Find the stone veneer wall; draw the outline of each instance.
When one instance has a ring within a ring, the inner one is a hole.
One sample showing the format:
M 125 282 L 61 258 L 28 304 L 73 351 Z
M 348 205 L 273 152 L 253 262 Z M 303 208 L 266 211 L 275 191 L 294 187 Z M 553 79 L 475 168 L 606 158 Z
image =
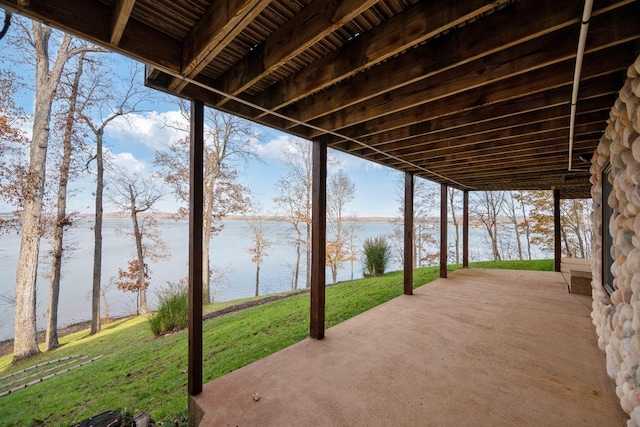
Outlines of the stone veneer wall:
M 591 174 L 593 204 L 594 208 L 592 215 L 594 229 L 592 270 L 593 274 L 593 292 L 592 317 L 598 336 L 598 345 L 606 354 L 606 368 L 608 373 L 616 382 L 616 390 L 621 406 L 630 416 L 628 426 L 640 427 L 640 373 L 638 369 L 640 362 L 640 56 L 627 71 L 628 78 L 611 111 L 608 126 L 592 159 Z M 617 288 L 609 297 L 602 286 L 601 261 L 602 247 L 601 229 L 602 223 L 602 203 L 609 203 L 614 212 L 610 222 L 603 225 L 609 228 L 613 243 L 612 254 L 614 262 L 611 268 Z M 602 200 L 602 171 L 609 162 L 612 168 L 610 177 L 613 187 L 608 200 Z

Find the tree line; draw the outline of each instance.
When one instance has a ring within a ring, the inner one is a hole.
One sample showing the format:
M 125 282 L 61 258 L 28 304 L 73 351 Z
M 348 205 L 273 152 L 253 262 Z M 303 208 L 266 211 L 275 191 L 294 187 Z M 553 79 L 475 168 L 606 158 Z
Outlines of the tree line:
M 553 199 L 552 192 L 539 190 L 531 191 L 481 191 L 469 192 L 469 218 L 472 225 L 482 229 L 489 247 L 492 261 L 511 259 L 532 260 L 534 247 L 551 257 L 555 247 L 554 236 Z M 414 267 L 437 265 L 440 259 L 439 230 L 439 213 L 440 185 L 417 178 L 414 192 L 414 230 L 413 253 Z M 560 203 L 561 243 L 562 257 L 591 258 L 591 225 L 592 199 L 562 199 Z M 462 191 L 448 187 L 448 217 L 453 226 L 453 238 L 448 249 L 448 262 L 461 263 Z M 395 218 L 395 229 L 389 238 L 399 262 L 403 264 L 403 236 L 404 182 L 399 175 L 396 183 L 400 216 Z

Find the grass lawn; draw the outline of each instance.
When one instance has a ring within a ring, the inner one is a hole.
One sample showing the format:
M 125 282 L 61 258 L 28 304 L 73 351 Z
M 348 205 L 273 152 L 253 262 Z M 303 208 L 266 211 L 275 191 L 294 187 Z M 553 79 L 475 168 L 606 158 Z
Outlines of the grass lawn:
M 63 337 L 60 348 L 12 365 L 10 356 L 0 357 L 0 378 L 34 365 L 76 354 L 102 358 L 85 366 L 0 398 L 0 426 L 69 425 L 108 410 L 148 411 L 156 421 L 171 425 L 177 422 L 186 424 L 187 344 L 186 330 L 155 340 L 144 315 L 106 325 L 98 336 L 90 336 L 88 330 Z M 307 337 L 309 320 L 309 294 L 303 294 L 215 318 L 204 323 L 204 381 L 207 382 L 280 350 Z M 328 287 L 326 297 L 326 328 L 330 327 L 401 294 L 403 275 L 401 271 L 373 278 L 355 280 Z M 471 267 L 539 270 L 552 271 L 553 260 L 536 261 L 512 261 L 471 263 Z M 438 278 L 439 267 L 414 269 L 414 288 Z M 228 307 L 229 302 L 205 307 L 206 313 Z M 458 269 L 459 265 L 449 266 L 449 272 Z M 10 379 L 0 379 L 0 384 L 5 383 Z

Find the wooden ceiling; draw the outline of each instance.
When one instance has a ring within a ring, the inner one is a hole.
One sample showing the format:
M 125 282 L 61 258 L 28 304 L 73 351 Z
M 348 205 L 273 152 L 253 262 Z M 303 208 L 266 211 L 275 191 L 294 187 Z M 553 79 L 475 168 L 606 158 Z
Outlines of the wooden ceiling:
M 589 197 L 588 164 L 580 161 L 579 155 L 592 153 L 605 128 L 609 113 L 626 76 L 626 70 L 640 52 L 640 3 L 635 1 L 596 0 L 593 7 L 580 82 L 572 163 L 575 171 L 568 171 L 570 104 L 583 1 L 499 0 L 495 1 L 405 0 L 0 0 L 0 6 L 42 21 L 147 63 L 146 85 L 187 98 L 202 100 L 208 105 L 308 139 L 326 142 L 330 147 L 460 189 L 477 190 L 559 189 L 563 198 Z

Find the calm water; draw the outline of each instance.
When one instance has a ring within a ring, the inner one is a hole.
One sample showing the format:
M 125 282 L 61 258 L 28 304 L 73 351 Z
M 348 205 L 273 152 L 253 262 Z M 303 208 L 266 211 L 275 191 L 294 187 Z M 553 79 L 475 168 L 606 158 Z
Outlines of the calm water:
M 222 232 L 212 240 L 211 251 L 212 268 L 223 275 L 216 289 L 215 301 L 225 301 L 252 296 L 255 290 L 255 266 L 248 251 L 252 244 L 251 231 L 246 221 L 227 221 Z M 64 326 L 91 318 L 91 283 L 93 259 L 93 232 L 89 220 L 81 220 L 68 232 L 69 240 L 75 242 L 76 248 L 63 264 L 59 313 L 59 326 Z M 286 243 L 288 224 L 281 222 L 274 221 L 264 223 L 265 238 L 272 242 L 261 268 L 260 288 L 262 294 L 279 292 L 291 289 L 293 267 L 295 260 L 295 246 Z M 159 222 L 163 238 L 167 244 L 172 257 L 159 263 L 151 263 L 151 283 L 148 293 L 150 307 L 156 307 L 155 290 L 165 286 L 167 281 L 176 282 L 187 275 L 188 243 L 188 224 L 184 221 L 163 220 Z M 6 299 L 14 297 L 15 279 L 20 241 L 18 235 L 0 235 L 0 340 L 11 338 L 13 334 L 13 305 Z M 124 220 L 105 220 L 103 234 L 103 264 L 102 279 L 103 287 L 108 285 L 110 279 L 117 277 L 118 268 L 126 268 L 127 263 L 134 255 L 133 240 L 117 232 L 118 229 L 128 230 L 131 222 Z M 136 294 L 120 291 L 113 285 L 106 293 L 111 316 L 136 313 Z M 45 328 L 49 288 L 47 276 L 50 271 L 50 263 L 44 262 L 39 269 L 37 296 L 38 327 Z M 470 260 L 488 259 L 488 244 L 481 229 L 470 228 Z M 361 243 L 366 237 L 392 233 L 393 225 L 388 222 L 368 222 L 359 224 L 357 248 L 362 247 Z M 338 281 L 351 279 L 351 267 L 346 263 L 338 275 Z M 357 261 L 354 266 L 354 277 L 362 277 L 362 265 Z M 41 252 L 50 250 L 50 242 L 42 241 Z M 304 258 L 303 254 L 300 285 L 304 287 Z M 389 270 L 401 269 L 400 263 L 395 259 Z M 449 232 L 449 242 L 452 249 L 453 233 L 453 228 Z M 331 280 L 331 273 L 327 270 L 327 281 Z M 100 303 L 104 314 L 104 302 Z

